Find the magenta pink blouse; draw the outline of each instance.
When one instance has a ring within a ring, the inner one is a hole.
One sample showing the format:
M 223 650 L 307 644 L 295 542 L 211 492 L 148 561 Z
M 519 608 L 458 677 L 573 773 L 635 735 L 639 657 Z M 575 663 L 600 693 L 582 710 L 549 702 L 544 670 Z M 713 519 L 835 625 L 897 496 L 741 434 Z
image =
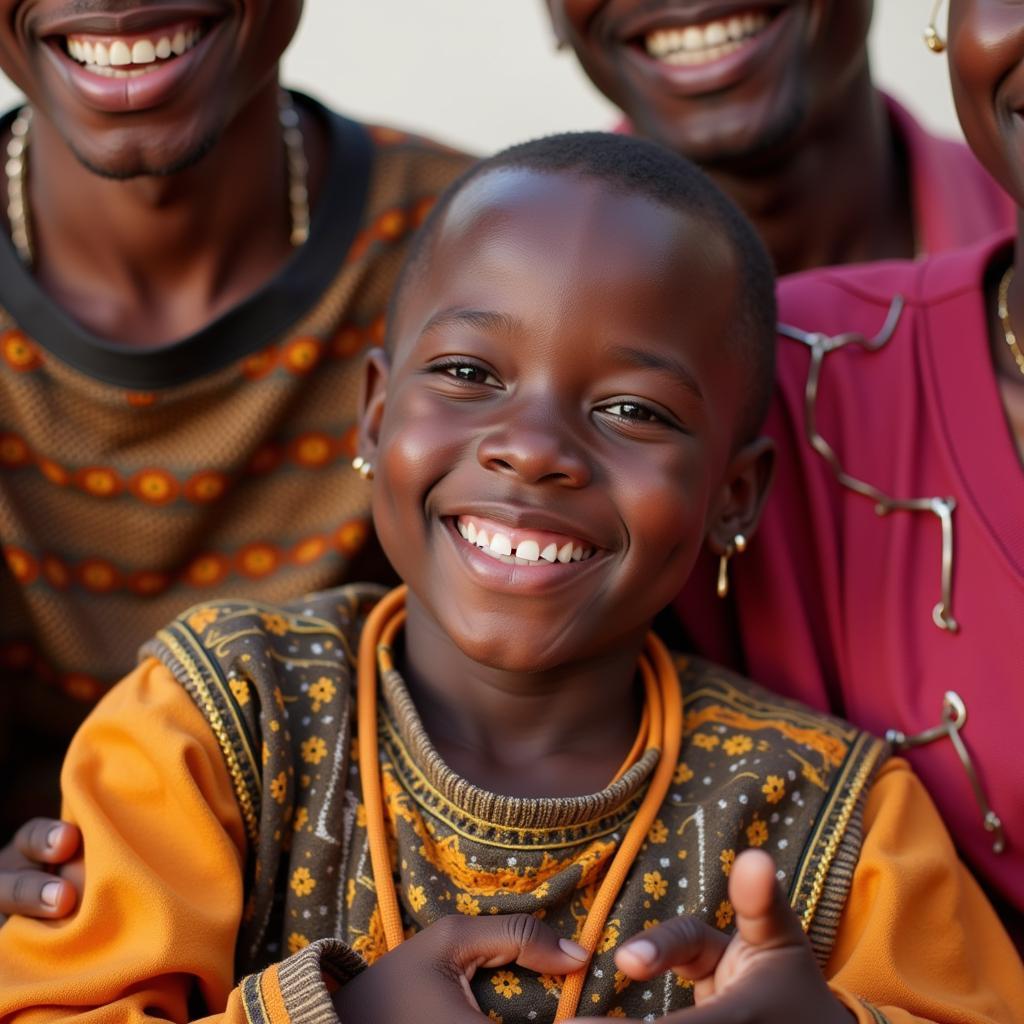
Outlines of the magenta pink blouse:
M 911 750 L 908 756 L 931 792 L 967 861 L 998 898 L 1024 912 L 1024 475 L 1002 407 L 989 352 L 983 281 L 990 264 L 1010 259 L 1007 236 L 917 263 L 895 262 L 808 272 L 780 284 L 780 322 L 831 336 L 856 331 L 869 338 L 879 332 L 897 294 L 906 302 L 890 341 L 875 352 L 851 344 L 824 356 L 817 400 L 817 428 L 849 473 L 893 497 L 953 499 L 950 608 L 958 630 L 939 629 L 932 612 L 942 597 L 943 524 L 933 511 L 876 513 L 875 502 L 840 485 L 832 469 L 806 440 L 804 403 L 811 353 L 805 343 L 780 337 L 777 396 L 766 431 L 779 443 L 778 474 L 762 525 L 748 551 L 732 561 L 734 603 L 716 602 L 711 561 L 701 565 L 678 604 L 697 647 L 713 657 L 737 663 L 754 679 L 818 708 L 828 708 L 881 735 L 891 729 L 914 735 L 941 724 L 945 692 L 953 690 L 966 705 L 967 719 L 960 732 L 988 803 L 1002 820 L 1006 849 L 994 852 L 996 834 L 983 828 L 983 814 L 953 743 L 948 737 Z

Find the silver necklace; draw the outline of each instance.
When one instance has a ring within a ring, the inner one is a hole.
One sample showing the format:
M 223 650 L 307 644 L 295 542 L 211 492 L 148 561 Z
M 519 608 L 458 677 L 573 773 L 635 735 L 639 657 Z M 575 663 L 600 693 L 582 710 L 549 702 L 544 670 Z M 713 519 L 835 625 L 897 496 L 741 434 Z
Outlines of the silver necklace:
M 29 267 L 33 267 L 35 254 L 27 191 L 26 169 L 33 113 L 31 107 L 26 106 L 19 111 L 11 125 L 11 137 L 7 144 L 5 172 L 7 181 L 8 215 L 12 242 L 22 262 Z M 280 95 L 279 117 L 286 154 L 290 219 L 290 241 L 293 247 L 301 246 L 308 238 L 310 226 L 310 214 L 308 184 L 308 164 L 305 154 L 300 118 L 289 93 L 282 91 Z

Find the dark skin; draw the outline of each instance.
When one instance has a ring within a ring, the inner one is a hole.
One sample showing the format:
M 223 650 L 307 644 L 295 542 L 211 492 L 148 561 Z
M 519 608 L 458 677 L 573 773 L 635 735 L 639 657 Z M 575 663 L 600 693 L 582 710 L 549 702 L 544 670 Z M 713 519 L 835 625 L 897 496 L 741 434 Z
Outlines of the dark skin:
M 370 358 L 360 450 L 375 466 L 373 517 L 383 546 L 410 590 L 404 646 L 397 659 L 439 752 L 472 782 L 517 795 L 563 795 L 600 790 L 619 765 L 636 728 L 636 659 L 645 633 L 705 544 L 718 553 L 736 532 L 753 530 L 771 474 L 772 446 L 737 436 L 749 383 L 733 340 L 737 256 L 705 225 L 692 216 L 575 176 L 505 169 L 472 181 L 455 200 L 433 240 L 428 267 L 408 284 L 396 318 L 394 350 Z M 776 886 L 769 856 L 738 857 L 729 894 L 739 900 L 740 931 L 732 940 L 690 918 L 648 933 L 620 952 L 620 967 L 639 979 L 675 965 L 701 982 L 700 999 L 717 1013 L 770 1022 L 844 1022 L 851 1016 L 831 995 L 798 923 Z M 356 1021 L 480 1020 L 468 983 L 479 966 L 539 963 L 576 954 L 537 920 L 509 918 L 522 941 L 512 941 L 499 923 L 456 917 L 442 919 L 375 963 L 334 997 L 340 1019 Z M 458 528 L 467 518 L 508 530 L 580 537 L 595 553 L 568 564 L 511 565 L 483 553 Z M 664 1021 L 698 1020 L 702 1010 L 670 1014 Z M 614 248 L 594 243 L 611 235 Z M 505 747 L 497 760 L 488 744 Z
M 592 82 L 629 117 L 637 132 L 701 164 L 751 219 L 769 248 L 779 273 L 789 273 L 818 266 L 914 256 L 915 248 L 907 168 L 892 133 L 881 97 L 871 83 L 866 42 L 873 0 L 780 0 L 760 8 L 744 0 L 546 0 L 558 38 L 573 49 Z M 760 9 L 769 16 L 768 25 L 736 55 L 705 66 L 672 67 L 648 54 L 645 44 L 653 32 L 724 21 Z
M 146 349 L 195 332 L 253 293 L 283 266 L 292 253 L 284 149 L 278 114 L 278 60 L 293 36 L 303 6 L 301 0 L 158 0 L 144 4 L 115 0 L 84 4 L 66 0 L 0 0 L 0 65 L 29 98 L 34 111 L 27 189 L 36 249 L 34 272 L 44 290 L 68 315 L 104 339 Z M 107 37 L 123 33 L 159 36 L 181 22 L 200 24 L 204 36 L 194 48 L 179 58 L 185 71 L 162 88 L 122 87 L 122 95 L 95 97 L 89 90 L 101 79 L 84 71 L 65 53 L 65 40 L 72 34 Z M 74 886 L 26 866 L 60 864 L 77 849 L 78 837 L 73 825 L 55 833 L 56 821 L 30 822 L 0 855 L 0 914 L 61 917 L 75 906 Z M 303 131 L 313 202 L 325 170 L 325 141 L 320 125 L 304 116 Z
M 81 6 L 66 0 L 4 0 L 0 5 L 0 61 L 9 77 L 26 92 L 34 110 L 28 190 L 37 250 L 36 275 L 46 291 L 69 315 L 103 338 L 145 348 L 191 334 L 255 291 L 284 264 L 291 251 L 285 161 L 277 110 L 279 58 L 293 35 L 302 9 L 302 0 L 169 0 L 141 5 L 109 0 L 76 15 Z M 161 34 L 162 27 L 197 18 L 207 33 L 197 47 L 177 60 L 190 62 L 183 79 L 156 96 L 97 102 L 74 84 L 85 74 L 63 51 L 64 40 L 73 35 Z M 311 120 L 302 127 L 315 184 L 323 173 L 324 140 L 320 128 Z
M 1018 236 L 1013 257 L 1014 273 L 1008 297 L 1010 319 L 1019 341 L 1024 340 L 1024 251 L 1021 243 L 1024 212 L 1024 132 L 1021 115 L 1024 110 L 1024 11 L 1017 5 L 991 0 L 952 0 L 949 21 L 949 57 L 952 88 L 960 122 L 973 152 L 1018 204 Z M 993 266 L 985 282 L 989 320 L 990 347 L 1000 396 L 1017 450 L 1024 464 L 1024 378 L 1007 346 L 997 312 L 997 288 L 1006 265 Z

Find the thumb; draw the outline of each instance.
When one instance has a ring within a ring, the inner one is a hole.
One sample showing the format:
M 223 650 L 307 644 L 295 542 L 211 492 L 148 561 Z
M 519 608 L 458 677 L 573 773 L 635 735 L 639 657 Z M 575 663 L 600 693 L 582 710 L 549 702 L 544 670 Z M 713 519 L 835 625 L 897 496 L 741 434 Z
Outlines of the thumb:
M 776 879 L 774 862 L 769 853 L 751 848 L 737 857 L 730 876 L 729 894 L 735 913 L 737 932 L 743 940 L 753 947 L 774 947 L 798 944 L 803 944 L 806 940 L 798 919 L 790 907 Z
M 512 914 L 481 918 L 457 918 L 457 936 L 453 945 L 453 959 L 465 972 L 469 978 L 478 967 L 494 967 L 513 963 L 539 973 L 560 975 L 577 971 L 588 962 L 589 956 L 583 948 L 571 940 L 559 937 L 547 924 L 529 914 Z

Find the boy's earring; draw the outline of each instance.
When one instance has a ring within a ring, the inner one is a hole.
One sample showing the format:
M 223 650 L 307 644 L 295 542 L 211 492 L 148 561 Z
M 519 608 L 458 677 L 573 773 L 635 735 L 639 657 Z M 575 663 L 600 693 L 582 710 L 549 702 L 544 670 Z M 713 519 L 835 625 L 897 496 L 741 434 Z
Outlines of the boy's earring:
M 728 567 L 729 561 L 734 554 L 744 552 L 747 547 L 747 541 L 744 535 L 736 534 L 733 540 L 728 545 L 720 557 L 716 592 L 719 598 L 724 598 L 728 595 L 729 587 Z
M 942 6 L 943 0 L 935 0 L 930 19 L 925 30 L 923 37 L 925 44 L 933 53 L 940 54 L 946 50 L 946 42 L 940 34 L 936 24 L 939 12 Z
M 352 462 L 352 468 L 358 472 L 363 479 L 368 480 L 372 480 L 374 475 L 373 466 L 371 461 L 367 460 L 360 456 L 356 456 Z

